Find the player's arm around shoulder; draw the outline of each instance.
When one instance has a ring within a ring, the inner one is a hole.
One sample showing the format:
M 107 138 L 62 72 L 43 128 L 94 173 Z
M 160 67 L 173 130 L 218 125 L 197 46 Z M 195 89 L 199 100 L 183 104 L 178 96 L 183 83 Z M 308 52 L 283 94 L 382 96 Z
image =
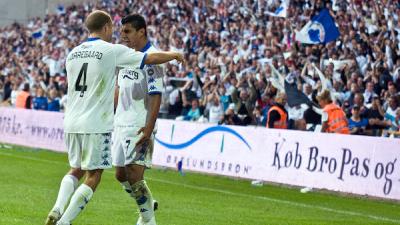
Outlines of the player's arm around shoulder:
M 123 66 L 140 65 L 141 70 L 145 64 L 149 65 L 154 64 L 162 64 L 171 61 L 175 59 L 179 62 L 183 62 L 184 60 L 183 54 L 176 52 L 168 51 L 164 51 L 148 53 L 143 53 L 129 48 L 123 45 L 117 44 L 113 44 L 113 48 L 116 58 L 116 66 Z
M 160 64 L 168 62 L 174 60 L 174 59 L 178 61 L 179 62 L 183 62 L 184 60 L 184 55 L 178 52 L 168 51 L 161 51 L 159 52 L 154 52 L 148 53 L 144 63 L 148 65 L 155 64 Z
M 140 68 L 143 68 L 145 59 L 146 59 L 147 54 L 145 53 L 139 52 L 120 44 L 112 44 L 112 49 L 115 55 L 116 62 L 116 66 L 119 67 L 131 67 L 140 66 Z

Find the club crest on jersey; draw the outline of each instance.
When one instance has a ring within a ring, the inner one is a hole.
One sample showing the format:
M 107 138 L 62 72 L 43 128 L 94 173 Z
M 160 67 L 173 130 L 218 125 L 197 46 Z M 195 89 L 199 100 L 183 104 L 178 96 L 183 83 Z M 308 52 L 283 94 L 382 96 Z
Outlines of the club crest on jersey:
M 152 68 L 148 68 L 147 70 L 147 74 L 150 76 L 152 76 L 154 73 L 154 69 Z

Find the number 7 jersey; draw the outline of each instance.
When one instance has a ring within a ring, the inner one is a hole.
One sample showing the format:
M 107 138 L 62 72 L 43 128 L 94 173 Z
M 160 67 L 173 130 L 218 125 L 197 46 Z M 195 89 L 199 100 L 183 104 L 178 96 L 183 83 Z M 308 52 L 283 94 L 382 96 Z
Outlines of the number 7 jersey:
M 122 45 L 117 45 L 106 42 L 97 38 L 89 38 L 87 41 L 74 48 L 67 56 L 66 65 L 68 86 L 67 101 L 64 122 L 64 131 L 67 133 L 107 133 L 113 130 L 114 109 L 113 106 L 116 67 L 127 66 L 138 68 L 143 68 L 146 55 Z
M 118 105 L 116 111 L 114 125 L 119 128 L 138 129 L 145 126 L 147 120 L 149 108 L 150 95 L 161 94 L 163 90 L 163 83 L 164 67 L 161 65 L 145 65 L 143 69 L 139 69 L 132 67 L 125 67 L 120 70 L 118 76 L 119 95 L 118 100 Z M 140 51 L 144 52 L 157 52 L 158 50 L 148 42 L 145 48 Z M 157 129 L 157 124 L 154 129 Z

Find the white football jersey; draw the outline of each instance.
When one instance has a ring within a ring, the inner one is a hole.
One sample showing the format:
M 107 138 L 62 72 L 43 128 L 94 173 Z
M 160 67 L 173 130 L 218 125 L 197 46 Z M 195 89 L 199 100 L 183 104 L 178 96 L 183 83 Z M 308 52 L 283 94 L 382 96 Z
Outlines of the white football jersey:
M 134 50 L 122 45 L 109 43 L 97 38 L 89 38 L 87 41 L 74 48 L 68 55 L 66 61 L 66 65 L 68 85 L 68 98 L 64 121 L 64 128 L 66 133 L 107 133 L 113 130 L 114 109 L 113 104 L 115 81 L 116 66 L 130 66 L 133 68 L 143 68 L 146 54 Z
M 145 65 L 143 69 L 138 69 L 134 67 L 125 67 L 120 70 L 118 76 L 119 93 L 118 100 L 118 104 L 115 116 L 115 126 L 129 128 L 127 127 L 135 128 L 144 127 L 146 123 L 147 115 L 149 104 L 148 105 L 149 96 L 153 94 L 161 94 L 163 87 L 163 79 L 164 69 L 162 65 Z M 145 48 L 140 51 L 144 52 L 157 52 L 158 50 L 148 42 Z

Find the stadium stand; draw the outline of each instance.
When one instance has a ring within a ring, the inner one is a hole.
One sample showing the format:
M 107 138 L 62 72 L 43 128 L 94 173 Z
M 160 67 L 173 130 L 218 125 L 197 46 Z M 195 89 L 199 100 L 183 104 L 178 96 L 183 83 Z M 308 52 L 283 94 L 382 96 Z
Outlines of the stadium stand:
M 38 109 L 63 110 L 66 100 L 65 58 L 72 46 L 87 39 L 87 34 L 82 28 L 83 18 L 94 9 L 103 9 L 111 13 L 115 24 L 119 24 L 122 17 L 133 12 L 144 14 L 148 22 L 149 35 L 154 45 L 163 50 L 177 50 L 185 53 L 188 62 L 182 65 L 171 63 L 166 66 L 165 89 L 163 95 L 162 116 L 168 118 L 225 124 L 266 126 L 268 111 L 273 104 L 278 91 L 282 89 L 275 79 L 283 79 L 289 103 L 301 98 L 298 93 L 304 93 L 310 101 L 305 104 L 298 102 L 288 107 L 289 129 L 314 129 L 322 121 L 317 106 L 316 96 L 328 89 L 336 103 L 345 111 L 350 122 L 351 133 L 376 136 L 398 134 L 400 123 L 400 3 L 389 1 L 336 0 L 334 5 L 329 1 L 316 0 L 312 1 L 291 0 L 286 12 L 286 17 L 279 17 L 270 12 L 278 13 L 281 8 L 281 2 L 276 0 L 260 1 L 215 0 L 211 1 L 156 1 L 133 1 L 129 0 L 119 1 L 104 0 L 59 9 L 57 14 L 47 15 L 44 19 L 34 18 L 26 24 L 15 24 L 0 28 L 0 99 L 2 105 L 15 106 L 17 97 L 25 83 L 29 83 L 32 102 L 38 102 L 37 95 L 41 96 L 41 107 L 30 107 Z M 296 40 L 296 33 L 323 8 L 327 8 L 339 28 L 340 36 L 334 41 L 323 44 L 303 44 Z M 187 116 L 192 111 L 198 111 L 200 116 Z M 118 43 L 119 35 L 117 30 L 113 36 Z M 50 98 L 45 104 L 43 96 Z

